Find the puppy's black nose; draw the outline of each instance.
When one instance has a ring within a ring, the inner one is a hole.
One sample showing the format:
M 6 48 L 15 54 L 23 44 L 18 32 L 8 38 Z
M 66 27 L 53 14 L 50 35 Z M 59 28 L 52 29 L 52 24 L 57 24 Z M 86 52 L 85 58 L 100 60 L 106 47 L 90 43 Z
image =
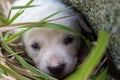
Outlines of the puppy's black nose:
M 57 66 L 49 66 L 48 69 L 53 75 L 55 75 L 59 74 L 63 72 L 65 67 L 65 64 L 61 64 Z

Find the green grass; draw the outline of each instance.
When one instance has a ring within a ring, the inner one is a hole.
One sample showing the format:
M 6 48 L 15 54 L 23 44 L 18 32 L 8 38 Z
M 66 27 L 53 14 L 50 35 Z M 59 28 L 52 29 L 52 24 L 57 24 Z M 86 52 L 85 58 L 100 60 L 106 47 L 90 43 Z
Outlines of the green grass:
M 40 22 L 28 24 L 29 23 L 26 23 L 27 25 L 15 24 L 18 25 L 22 28 L 26 28 L 26 29 L 18 33 L 13 35 L 9 35 L 9 32 L 3 33 L 0 34 L 1 38 L 0 37 L 1 43 L 1 44 L 0 48 L 4 49 L 6 51 L 10 54 L 14 54 L 13 55 L 20 64 L 24 68 L 31 71 L 32 72 L 37 75 L 39 76 L 35 77 L 37 76 L 30 76 L 32 77 L 25 76 L 12 69 L 5 66 L 0 63 L 0 74 L 5 75 L 8 73 L 14 77 L 15 78 L 19 80 L 25 80 L 29 79 L 38 80 L 44 79 L 45 80 L 56 80 L 56 79 L 45 74 L 35 68 L 26 62 L 21 56 L 16 54 L 16 50 L 15 52 L 9 45 L 11 43 L 17 38 L 24 34 L 26 32 L 34 27 L 38 27 L 40 28 L 44 26 L 44 28 L 51 28 L 63 30 L 68 31 L 80 36 L 86 43 L 91 50 L 91 51 L 86 59 L 82 64 L 78 66 L 76 71 L 72 74 L 66 78 L 64 79 L 67 80 L 84 80 L 88 79 L 95 80 L 104 80 L 107 76 L 108 78 L 107 71 L 108 70 L 107 68 L 102 71 L 98 76 L 93 75 L 95 68 L 100 62 L 101 59 L 104 54 L 105 50 L 106 50 L 109 38 L 109 33 L 104 30 L 101 30 L 99 33 L 97 42 L 96 46 L 92 46 L 91 42 L 84 36 L 81 34 L 80 34 L 74 30 L 66 26 L 54 23 L 51 23 L 47 21 L 48 19 L 65 10 L 70 8 L 72 7 L 67 7 L 47 16 L 47 17 L 41 20 Z M 37 7 L 37 5 L 30 5 L 33 1 L 34 0 L 30 0 L 25 6 L 20 6 L 12 7 L 10 11 L 9 15 L 7 19 L 7 21 L 5 21 L 4 17 L 2 17 L 0 23 L 9 27 L 14 21 L 15 20 L 23 13 L 25 9 L 33 7 Z M 11 19 L 10 17 L 11 11 L 16 9 L 20 9 L 19 10 Z M 109 78 L 106 79 L 109 80 Z M 90 77 L 93 76 L 95 77 Z M 0 58 L 1 60 L 1 56 Z

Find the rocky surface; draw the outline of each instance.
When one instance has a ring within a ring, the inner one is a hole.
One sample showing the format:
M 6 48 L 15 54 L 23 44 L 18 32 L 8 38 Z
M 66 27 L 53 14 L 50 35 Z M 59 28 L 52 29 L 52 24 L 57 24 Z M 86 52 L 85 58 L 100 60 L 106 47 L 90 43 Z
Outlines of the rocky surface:
M 84 14 L 88 21 L 92 26 L 93 29 L 95 30 L 96 34 L 98 33 L 100 29 L 104 29 L 110 32 L 111 33 L 110 40 L 108 48 L 110 52 L 110 56 L 111 55 L 114 62 L 119 70 L 120 70 L 120 0 L 63 0 L 66 2 L 64 3 L 70 4 L 72 5 Z

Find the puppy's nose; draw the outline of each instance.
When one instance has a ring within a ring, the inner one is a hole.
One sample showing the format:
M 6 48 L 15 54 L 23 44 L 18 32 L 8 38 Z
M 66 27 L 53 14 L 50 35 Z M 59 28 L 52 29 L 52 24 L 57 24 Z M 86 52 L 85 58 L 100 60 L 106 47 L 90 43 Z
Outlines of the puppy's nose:
M 49 66 L 48 69 L 53 75 L 55 75 L 59 74 L 63 72 L 65 67 L 65 64 L 60 64 L 56 66 Z

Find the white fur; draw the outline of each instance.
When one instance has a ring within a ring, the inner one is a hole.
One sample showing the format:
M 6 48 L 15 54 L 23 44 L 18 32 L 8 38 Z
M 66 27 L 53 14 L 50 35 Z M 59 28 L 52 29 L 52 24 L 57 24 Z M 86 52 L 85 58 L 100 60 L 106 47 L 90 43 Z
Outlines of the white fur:
M 23 35 L 23 39 L 26 50 L 29 57 L 32 58 L 36 65 L 38 69 L 39 69 L 45 73 L 48 74 L 57 78 L 61 78 L 67 75 L 72 72 L 75 68 L 75 67 L 77 60 L 77 54 L 80 47 L 80 41 L 79 37 L 72 33 L 66 31 L 54 29 L 46 28 L 34 28 L 30 30 Z M 31 22 L 37 22 L 51 14 L 66 7 L 66 5 L 60 0 L 34 0 L 33 5 L 41 5 L 39 6 L 27 9 L 25 11 L 18 19 L 13 22 L 14 23 Z M 77 21 L 78 15 L 74 16 L 71 17 L 58 20 L 52 22 L 57 23 L 64 25 L 74 29 L 80 32 L 80 27 Z M 54 76 L 56 75 L 51 74 L 47 68 L 49 66 L 55 66 L 61 63 L 63 63 L 65 64 L 65 68 L 63 72 L 58 76 Z M 53 19 L 61 17 L 66 16 L 73 14 L 78 14 L 71 9 L 69 9 L 62 12 L 51 18 L 49 19 Z M 65 46 L 64 41 L 67 36 L 69 36 L 73 37 L 74 40 L 73 43 L 66 45 Z M 38 51 L 33 50 L 31 46 L 34 42 L 37 42 L 40 46 L 41 49 Z M 12 5 L 24 5 L 28 0 L 18 0 Z M 16 11 L 11 12 L 13 13 L 12 15 L 16 13 Z

